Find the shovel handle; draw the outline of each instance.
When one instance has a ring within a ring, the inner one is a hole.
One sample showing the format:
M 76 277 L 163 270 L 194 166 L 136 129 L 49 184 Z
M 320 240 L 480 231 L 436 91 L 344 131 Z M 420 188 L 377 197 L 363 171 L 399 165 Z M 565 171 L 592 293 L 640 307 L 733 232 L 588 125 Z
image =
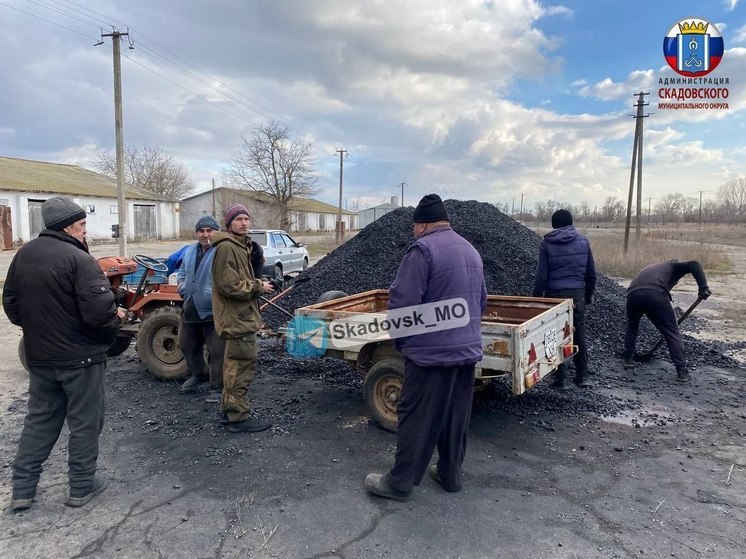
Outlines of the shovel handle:
M 692 304 L 677 320 L 677 325 L 680 325 L 693 311 L 703 300 L 701 297 L 697 297 L 697 298 Z M 663 344 L 664 340 L 661 336 L 659 339 L 651 349 L 642 356 L 648 357 L 652 357 L 653 353 Z

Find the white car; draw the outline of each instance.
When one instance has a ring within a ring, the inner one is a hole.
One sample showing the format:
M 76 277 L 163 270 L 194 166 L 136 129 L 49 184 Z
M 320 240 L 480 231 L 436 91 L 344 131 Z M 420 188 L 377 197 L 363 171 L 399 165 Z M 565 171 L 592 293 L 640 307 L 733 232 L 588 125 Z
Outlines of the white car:
M 309 253 L 302 243 L 297 242 L 284 230 L 250 230 L 251 240 L 258 243 L 263 249 L 265 261 L 263 275 L 282 281 L 289 274 L 306 270 L 309 264 Z

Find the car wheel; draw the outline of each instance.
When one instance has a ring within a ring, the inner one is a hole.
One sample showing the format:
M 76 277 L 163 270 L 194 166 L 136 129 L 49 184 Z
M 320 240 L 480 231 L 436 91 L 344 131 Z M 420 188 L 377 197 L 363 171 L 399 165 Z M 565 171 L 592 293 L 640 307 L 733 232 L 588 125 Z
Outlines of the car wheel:
M 302 270 L 305 271 L 308 269 L 309 265 L 309 263 L 308 258 L 304 258 L 303 261 L 302 266 Z

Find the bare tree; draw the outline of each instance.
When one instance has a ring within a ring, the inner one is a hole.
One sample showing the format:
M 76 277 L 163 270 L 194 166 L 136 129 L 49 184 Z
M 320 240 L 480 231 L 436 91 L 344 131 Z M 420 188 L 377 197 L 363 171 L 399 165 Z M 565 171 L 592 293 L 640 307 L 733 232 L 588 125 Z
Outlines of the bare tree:
M 361 199 L 357 198 L 350 201 L 349 206 L 349 211 L 354 212 L 352 213 L 357 213 L 360 211 L 361 207 Z
M 189 172 L 185 166 L 175 160 L 173 156 L 158 147 L 144 144 L 140 145 L 131 145 L 127 144 L 124 151 L 125 174 L 124 181 L 135 187 L 161 195 L 171 200 L 178 200 L 183 198 L 194 188 Z M 112 151 L 103 151 L 98 154 L 93 164 L 94 169 L 103 174 L 116 179 L 117 173 L 116 154 Z
M 613 222 L 619 219 L 623 215 L 625 214 L 625 205 L 617 197 L 610 196 L 605 199 L 600 211 L 602 219 L 609 222 Z
M 721 206 L 721 208 L 731 224 L 735 223 L 740 219 L 746 218 L 746 177 L 739 177 L 728 181 L 719 188 L 717 196 Z
M 318 176 L 315 170 L 311 143 L 290 139 L 289 128 L 273 120 L 255 128 L 249 138 L 242 136 L 243 142 L 229 162 L 225 174 L 229 181 L 236 187 L 250 190 L 267 195 L 282 214 L 285 225 L 289 225 L 289 202 L 296 197 L 310 197 L 319 191 L 317 184 Z
M 685 201 L 685 197 L 679 193 L 669 193 L 661 198 L 656 204 L 656 211 L 661 217 L 664 224 L 667 220 L 670 222 L 682 215 Z
M 590 222 L 592 218 L 593 211 L 590 205 L 587 201 L 583 201 L 577 208 L 577 217 L 578 219 L 586 222 Z

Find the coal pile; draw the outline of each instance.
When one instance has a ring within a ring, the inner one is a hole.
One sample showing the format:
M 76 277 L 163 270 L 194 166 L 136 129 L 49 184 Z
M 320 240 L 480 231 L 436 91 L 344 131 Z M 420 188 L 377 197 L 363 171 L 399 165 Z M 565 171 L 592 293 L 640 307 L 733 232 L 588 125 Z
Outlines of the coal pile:
M 412 239 L 412 208 L 401 208 L 385 215 L 371 224 L 298 277 L 292 291 L 281 300 L 283 308 L 293 309 L 315 303 L 320 295 L 327 291 L 340 290 L 350 294 L 378 288 L 387 289 L 394 279 L 399 265 Z M 532 291 L 541 237 L 489 204 L 472 201 L 446 200 L 446 205 L 453 229 L 471 243 L 482 255 L 487 289 L 489 294 L 528 296 Z M 616 282 L 599 274 L 594 301 L 587 313 L 587 326 L 590 352 L 614 358 L 621 352 L 625 325 L 625 290 Z M 651 346 L 658 337 L 652 326 L 642 326 L 638 345 L 640 349 Z M 269 309 L 263 314 L 269 327 L 276 328 L 284 324 L 286 319 L 277 311 Z

